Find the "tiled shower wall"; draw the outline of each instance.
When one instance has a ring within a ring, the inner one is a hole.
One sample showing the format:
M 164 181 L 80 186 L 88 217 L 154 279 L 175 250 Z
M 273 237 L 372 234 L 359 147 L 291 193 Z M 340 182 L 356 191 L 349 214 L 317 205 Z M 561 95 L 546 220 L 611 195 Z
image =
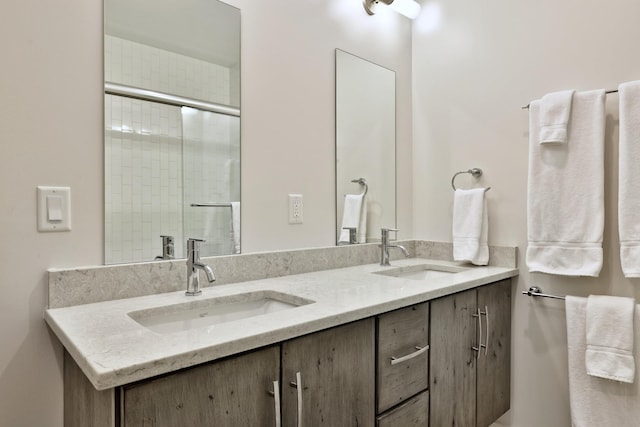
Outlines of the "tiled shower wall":
M 216 230 L 221 237 L 215 239 L 209 238 L 212 253 L 229 253 L 230 218 L 203 211 L 194 214 L 183 210 L 183 203 L 189 203 L 183 192 L 184 165 L 188 165 L 189 171 L 207 182 L 197 202 L 212 201 L 216 194 L 228 201 L 232 196 L 230 192 L 236 184 L 229 183 L 229 174 L 215 173 L 222 169 L 217 165 L 205 162 L 201 145 L 195 150 L 183 149 L 183 134 L 181 108 L 115 96 L 105 95 L 105 264 L 152 260 L 156 256 L 161 254 L 161 235 L 165 234 L 175 236 L 176 254 L 182 255 L 185 237 L 205 237 L 200 230 Z M 233 102 L 229 84 L 233 71 L 228 68 L 111 36 L 105 35 L 105 81 L 122 84 L 224 104 Z M 237 129 L 217 131 L 214 152 L 229 144 L 229 138 L 239 133 L 239 124 Z M 186 233 L 182 227 L 186 215 L 196 224 L 188 225 Z M 214 120 L 239 122 L 239 118 L 219 117 Z M 214 176 L 205 171 L 214 170 Z

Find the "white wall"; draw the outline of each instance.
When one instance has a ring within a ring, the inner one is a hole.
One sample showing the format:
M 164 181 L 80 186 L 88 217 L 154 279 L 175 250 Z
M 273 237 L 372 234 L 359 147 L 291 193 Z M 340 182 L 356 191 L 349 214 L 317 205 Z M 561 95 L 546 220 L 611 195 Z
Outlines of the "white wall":
M 54 3 L 26 0 L 5 5 L 0 16 L 0 49 L 3 59 L 0 93 L 1 164 L 0 173 L 0 279 L 0 425 L 13 427 L 62 426 L 62 350 L 41 317 L 46 304 L 46 268 L 101 264 L 103 257 L 103 112 L 102 3 L 97 0 L 70 0 Z M 334 48 L 340 48 L 397 71 L 398 196 L 400 238 L 412 236 L 411 107 L 411 37 L 409 20 L 394 14 L 366 16 L 359 0 L 258 1 L 236 0 L 229 3 L 242 8 L 242 149 L 243 251 L 321 246 L 335 244 L 334 123 Z M 72 231 L 68 233 L 42 234 L 36 231 L 36 185 L 69 185 L 72 190 Z M 287 193 L 304 193 L 304 225 L 287 225 Z
M 512 411 L 500 421 L 502 425 L 529 427 L 570 425 L 568 394 L 565 312 L 562 302 L 530 298 L 520 293 L 534 283 L 549 293 L 583 295 L 594 293 L 640 297 L 638 280 L 623 279 L 619 263 L 617 228 L 617 194 L 618 96 L 609 94 L 607 101 L 604 267 L 599 279 L 582 279 L 528 274 L 524 260 L 526 245 L 526 198 L 528 113 L 520 107 L 550 91 L 573 88 L 583 90 L 602 88 L 615 89 L 619 83 L 640 78 L 640 57 L 636 53 L 640 30 L 636 20 L 640 13 L 640 4 L 626 0 L 588 2 L 543 0 L 535 2 L 446 0 L 442 1 L 423 0 L 424 11 L 413 27 L 414 127 L 414 231 L 417 238 L 450 241 L 452 191 L 449 182 L 454 172 L 480 166 L 485 172 L 479 184 L 490 185 L 490 244 L 519 246 L 521 274 L 513 293 Z M 459 186 L 472 186 L 473 181 L 460 175 Z

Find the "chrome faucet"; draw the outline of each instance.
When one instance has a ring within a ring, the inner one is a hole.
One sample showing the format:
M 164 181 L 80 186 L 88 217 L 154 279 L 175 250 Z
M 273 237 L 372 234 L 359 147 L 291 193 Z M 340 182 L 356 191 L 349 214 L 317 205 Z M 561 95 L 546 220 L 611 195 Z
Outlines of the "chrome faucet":
M 161 235 L 162 241 L 162 255 L 155 257 L 155 260 L 165 260 L 174 259 L 174 237 L 166 235 Z
M 381 250 L 381 257 L 380 266 L 390 266 L 389 255 L 389 248 L 397 248 L 401 250 L 406 257 L 410 256 L 406 248 L 401 245 L 397 244 L 389 244 L 389 232 L 393 231 L 395 232 L 399 231 L 396 229 L 391 229 L 381 228 L 381 245 L 380 243 Z
M 204 242 L 206 240 L 190 238 L 187 241 L 187 251 L 188 253 L 186 267 L 187 265 L 187 288 L 186 295 L 191 296 L 201 295 L 201 291 L 199 287 L 199 270 L 203 270 L 205 273 L 210 284 L 215 281 L 215 276 L 213 271 L 210 266 L 204 264 L 200 261 L 199 244 Z

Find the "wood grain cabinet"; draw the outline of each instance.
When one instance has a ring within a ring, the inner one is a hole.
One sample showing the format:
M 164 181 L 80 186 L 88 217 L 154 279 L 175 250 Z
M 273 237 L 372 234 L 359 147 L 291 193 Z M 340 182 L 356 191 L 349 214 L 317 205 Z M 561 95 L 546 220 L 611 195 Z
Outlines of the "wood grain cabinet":
M 431 426 L 465 426 L 488 427 L 510 408 L 510 368 L 511 280 L 507 279 L 499 282 L 431 301 L 430 367 L 430 414 Z
M 282 343 L 282 376 L 283 384 L 282 395 L 283 427 L 315 427 L 319 426 L 334 427 L 361 427 L 374 425 L 375 381 L 374 349 L 375 341 L 374 319 L 370 318 L 298 338 Z
M 427 389 L 429 385 L 428 373 L 429 349 L 429 303 L 427 302 L 377 316 L 377 349 L 378 353 L 376 371 L 377 413 L 381 414 L 394 406 Z
M 152 426 L 157 427 L 173 427 L 178 426 L 189 427 L 210 426 L 223 427 L 254 426 L 275 427 L 276 409 L 274 398 L 268 393 L 274 389 L 274 381 L 278 381 L 280 373 L 280 346 L 273 346 L 267 348 L 189 369 L 165 376 L 122 387 L 121 393 L 122 409 L 122 425 L 128 427 Z

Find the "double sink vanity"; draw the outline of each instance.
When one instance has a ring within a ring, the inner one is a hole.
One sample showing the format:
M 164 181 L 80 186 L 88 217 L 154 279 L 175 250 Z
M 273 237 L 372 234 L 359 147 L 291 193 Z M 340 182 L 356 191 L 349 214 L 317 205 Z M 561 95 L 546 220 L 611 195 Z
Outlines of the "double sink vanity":
M 451 245 L 411 240 L 405 243 L 414 258 L 393 259 L 390 267 L 379 266 L 375 244 L 204 259 L 214 268 L 221 284 L 204 288 L 201 296 L 186 296 L 181 286 L 146 283 L 167 276 L 184 277 L 184 261 L 50 271 L 50 306 L 44 318 L 65 348 L 65 426 L 201 426 L 381 426 L 442 425 L 488 426 L 509 408 L 511 277 L 516 276 L 516 248 L 493 248 L 492 266 L 479 267 L 447 261 Z M 104 285 L 110 281 L 123 288 L 104 293 Z M 237 274 L 224 283 L 225 270 Z M 117 278 L 119 268 L 127 272 L 127 279 Z

